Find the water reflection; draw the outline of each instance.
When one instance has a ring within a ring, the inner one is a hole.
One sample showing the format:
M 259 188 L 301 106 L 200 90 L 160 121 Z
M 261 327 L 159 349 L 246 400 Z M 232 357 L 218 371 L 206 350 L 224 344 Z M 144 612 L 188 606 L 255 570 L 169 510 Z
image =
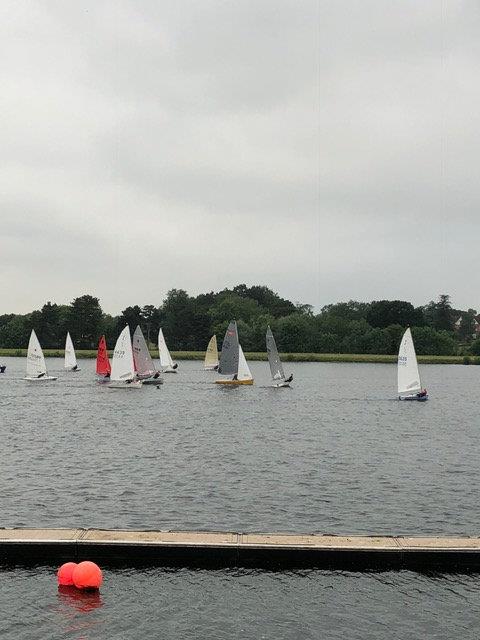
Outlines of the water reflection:
M 73 586 L 59 585 L 58 588 L 58 596 L 60 601 L 73 609 L 75 612 L 86 613 L 104 606 L 99 590 L 80 590 Z
M 59 606 L 57 610 L 61 619 L 63 628 L 63 632 L 66 636 L 80 640 L 88 640 L 94 637 L 98 637 L 99 626 L 103 625 L 103 621 L 101 617 L 95 615 L 95 611 L 103 606 L 103 602 L 99 590 L 91 591 L 83 591 L 71 586 L 58 585 L 58 596 Z M 94 636 L 90 633 L 95 630 Z

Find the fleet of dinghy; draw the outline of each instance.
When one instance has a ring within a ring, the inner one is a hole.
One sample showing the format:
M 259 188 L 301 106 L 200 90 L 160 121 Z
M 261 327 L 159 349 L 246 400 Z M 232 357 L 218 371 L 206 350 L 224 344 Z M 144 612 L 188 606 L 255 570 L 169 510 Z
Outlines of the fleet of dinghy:
M 98 346 L 96 364 L 97 381 L 108 383 L 109 388 L 119 388 L 126 389 L 141 388 L 142 384 L 158 385 L 164 382 L 155 366 L 140 326 L 136 326 L 132 341 L 128 324 L 119 335 L 115 347 L 111 366 L 109 361 L 105 336 L 101 336 Z M 206 351 L 204 365 L 204 370 L 217 370 L 221 377 L 214 382 L 221 385 L 252 385 L 254 381 L 239 340 L 236 320 L 232 320 L 227 328 L 219 357 L 216 336 L 211 337 Z M 410 401 L 426 401 L 428 397 L 427 391 L 422 387 L 415 349 L 410 328 L 406 328 L 399 347 L 397 370 L 398 382 L 398 399 Z M 44 381 L 57 380 L 56 376 L 48 375 L 44 354 L 34 330 L 32 329 L 28 345 L 26 375 L 24 379 L 31 381 Z M 266 333 L 266 347 L 273 386 L 277 388 L 290 386 L 294 374 L 286 378 L 273 333 L 268 325 Z M 177 365 L 173 360 L 160 327 L 158 341 L 160 364 L 164 373 L 177 373 Z M 74 347 L 69 331 L 66 337 L 64 366 L 66 371 L 79 371 Z M 3 373 L 6 367 L 1 365 L 0 372 Z
M 116 342 L 113 356 L 109 387 L 113 389 L 132 389 L 141 388 L 142 384 L 141 380 L 136 379 L 135 366 L 134 362 L 132 344 L 128 324 L 122 331 Z
M 293 379 L 293 375 L 292 373 L 288 379 L 286 379 L 274 337 L 270 328 L 268 325 L 266 335 L 266 345 L 269 364 L 274 387 L 278 388 L 283 387 L 288 387 Z
M 241 346 L 239 343 L 237 325 L 236 321 L 231 321 L 227 329 L 224 339 L 220 356 L 218 371 L 222 376 L 232 375 L 232 378 L 222 378 L 215 381 L 215 383 L 225 385 L 253 385 L 253 377 L 250 371 Z
M 160 363 L 163 373 L 177 373 L 178 364 L 173 361 L 167 346 L 163 333 L 162 329 L 160 327 L 158 337 L 158 344 Z
M 44 355 L 36 334 L 32 328 L 28 346 L 27 357 L 26 375 L 25 379 L 29 381 L 49 381 L 56 380 L 57 377 L 48 375 Z
M 65 370 L 70 371 L 80 371 L 80 368 L 78 366 L 75 352 L 72 340 L 69 332 L 67 332 L 65 347 L 65 362 L 64 366 Z
M 99 342 L 97 351 L 96 366 L 96 373 L 98 382 L 104 383 L 110 381 L 111 369 L 110 361 L 109 361 L 107 349 L 106 340 L 104 335 L 102 335 Z
M 410 328 L 407 328 L 404 334 L 399 348 L 397 369 L 398 381 L 398 400 L 421 401 L 426 401 L 428 397 L 426 390 L 422 388 L 415 350 Z
M 216 335 L 213 335 L 209 341 L 205 355 L 204 366 L 204 370 L 218 370 L 219 364 L 219 358 L 218 353 L 217 340 Z
M 140 326 L 137 326 L 133 336 L 133 353 L 136 375 L 137 379 L 142 380 L 144 384 L 162 384 L 163 380 L 156 369 Z

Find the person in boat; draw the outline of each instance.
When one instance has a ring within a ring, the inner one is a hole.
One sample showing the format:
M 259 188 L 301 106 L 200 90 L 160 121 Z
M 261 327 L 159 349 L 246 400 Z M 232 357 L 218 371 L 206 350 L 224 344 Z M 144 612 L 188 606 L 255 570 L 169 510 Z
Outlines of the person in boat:
M 218 371 L 219 367 L 218 363 L 217 365 L 215 365 L 213 369 L 214 371 Z
M 78 366 L 77 364 L 73 366 L 71 370 L 73 371 L 77 371 L 78 370 Z
M 6 369 L 6 365 L 0 365 L 0 373 L 4 373 Z
M 286 379 L 285 380 L 286 383 L 288 383 L 292 381 L 293 379 L 293 374 L 289 374 L 291 375 Z
M 238 381 L 238 376 L 236 372 L 233 376 L 232 380 L 236 381 L 237 379 Z
M 159 378 L 160 376 L 160 372 L 158 371 L 157 370 L 153 376 L 153 380 L 154 378 L 155 380 Z
M 45 376 L 45 375 L 44 371 L 43 373 L 41 373 L 37 375 L 37 378 L 41 378 Z
M 417 397 L 420 398 L 426 397 L 427 395 L 427 391 L 424 387 L 418 394 L 417 392 Z
M 172 369 L 176 370 L 178 367 L 178 363 L 175 363 L 172 367 Z

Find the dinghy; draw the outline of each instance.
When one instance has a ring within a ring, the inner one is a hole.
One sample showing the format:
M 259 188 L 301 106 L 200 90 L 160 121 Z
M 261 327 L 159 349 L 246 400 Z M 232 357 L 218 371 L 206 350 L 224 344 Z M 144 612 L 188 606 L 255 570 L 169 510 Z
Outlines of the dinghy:
M 164 383 L 160 375 L 156 370 L 152 359 L 141 328 L 137 325 L 133 337 L 133 355 L 137 380 L 142 380 L 144 384 L 156 385 Z
M 266 335 L 266 345 L 268 357 L 273 383 L 273 387 L 277 388 L 284 387 L 289 387 L 294 375 L 292 373 L 288 379 L 285 378 L 283 367 L 281 362 L 275 340 L 272 331 L 268 325 Z
M 29 381 L 48 381 L 55 380 L 58 378 L 56 377 L 48 375 L 44 356 L 43 352 L 35 332 L 32 328 L 28 346 L 27 359 L 26 375 L 25 379 Z
M 128 324 L 123 330 L 117 340 L 114 351 L 112 362 L 110 381 L 108 388 L 117 389 L 137 389 L 142 387 L 142 381 L 136 379 L 132 346 Z
M 204 370 L 218 370 L 219 362 L 218 356 L 217 339 L 215 334 L 210 340 L 208 344 L 205 356 L 204 365 Z
M 104 334 L 102 335 L 99 342 L 97 352 L 96 367 L 96 371 L 97 379 L 99 383 L 105 383 L 110 381 L 111 368 L 107 350 L 106 342 Z
M 178 364 L 173 362 L 164 337 L 162 329 L 160 327 L 158 337 L 158 345 L 160 361 L 163 373 L 177 373 Z
M 399 348 L 397 369 L 398 375 L 398 400 L 421 401 L 426 401 L 428 397 L 426 390 L 422 388 L 415 350 L 410 328 L 407 328 L 404 334 Z
M 247 363 L 241 346 L 238 340 L 238 334 L 236 321 L 231 321 L 227 329 L 223 343 L 220 358 L 218 372 L 222 375 L 233 375 L 233 378 L 223 378 L 215 381 L 216 384 L 229 385 L 253 385 L 253 378 Z
M 80 371 L 80 368 L 78 366 L 75 352 L 72 340 L 68 331 L 67 333 L 65 347 L 65 362 L 64 366 L 67 371 Z

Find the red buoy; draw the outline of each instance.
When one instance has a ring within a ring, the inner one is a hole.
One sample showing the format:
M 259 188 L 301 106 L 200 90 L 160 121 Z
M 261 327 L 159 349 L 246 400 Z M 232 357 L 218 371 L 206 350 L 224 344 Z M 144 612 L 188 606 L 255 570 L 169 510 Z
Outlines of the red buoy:
M 69 586 L 73 585 L 73 579 L 72 577 L 74 569 L 77 567 L 77 564 L 73 562 L 64 563 L 58 570 L 57 573 L 58 584 L 64 586 Z
M 80 589 L 98 589 L 102 583 L 103 578 L 101 570 L 94 562 L 88 561 L 82 561 L 74 569 L 72 574 L 73 584 Z

